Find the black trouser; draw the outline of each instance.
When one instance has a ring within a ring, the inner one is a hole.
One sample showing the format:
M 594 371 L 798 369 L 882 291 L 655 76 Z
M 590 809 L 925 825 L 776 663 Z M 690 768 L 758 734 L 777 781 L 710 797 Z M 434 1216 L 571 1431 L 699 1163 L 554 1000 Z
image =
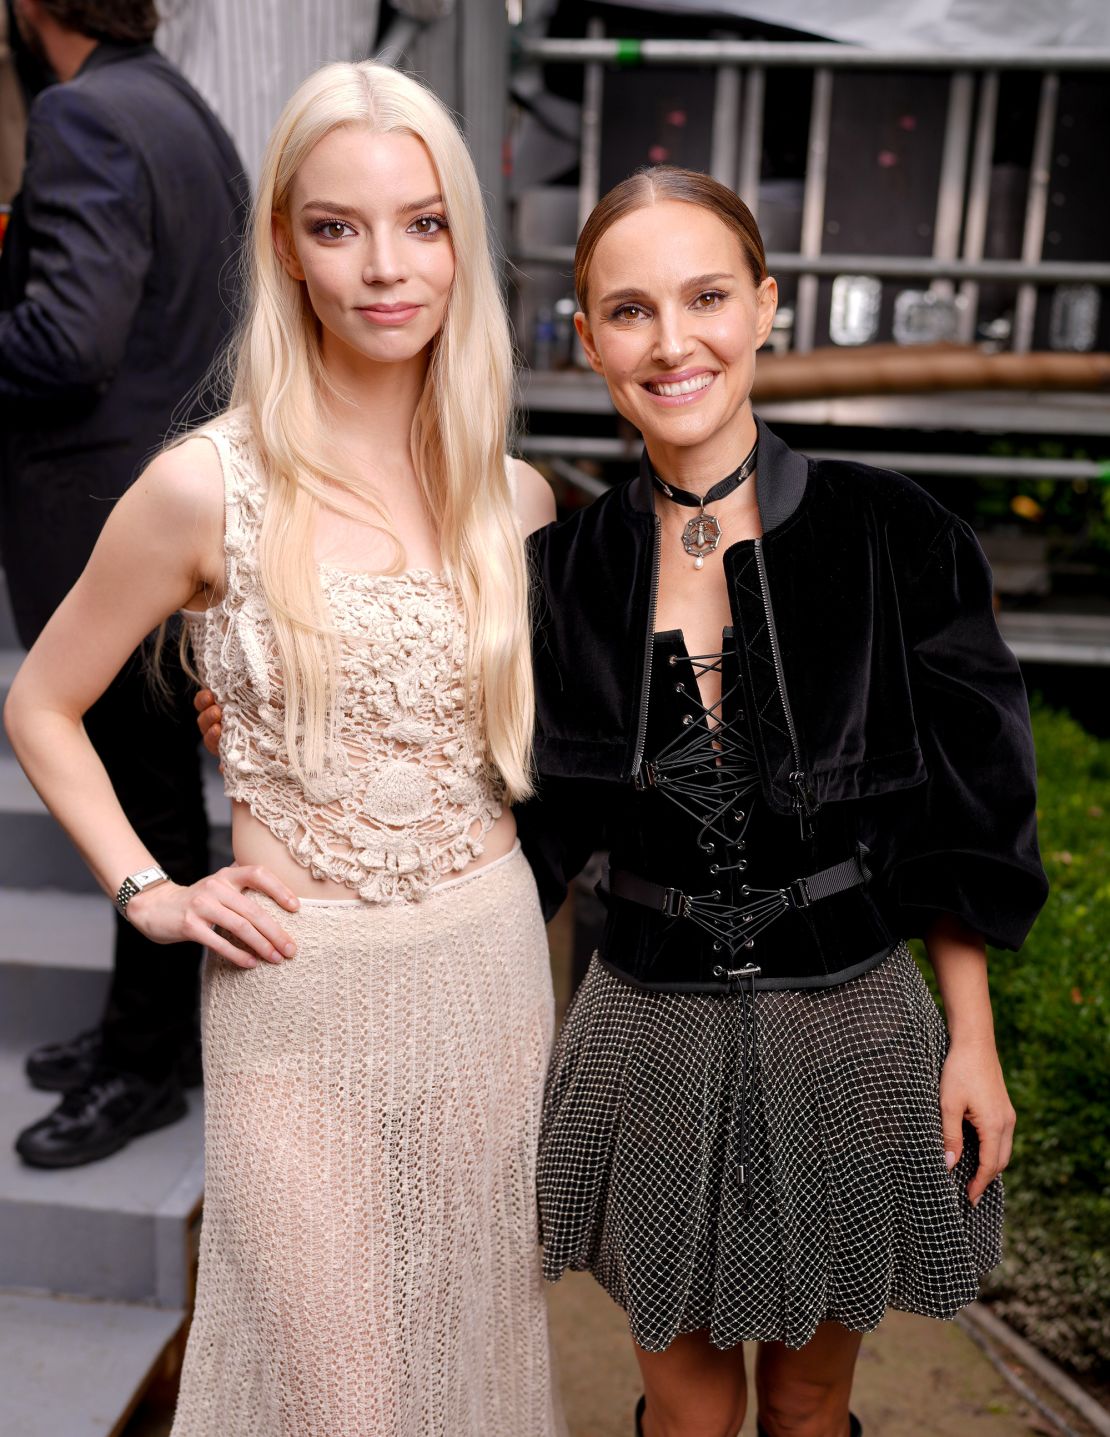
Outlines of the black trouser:
M 203 799 L 198 734 L 191 698 L 195 686 L 179 666 L 176 633 L 172 627 L 163 651 L 163 670 L 172 695 L 164 699 L 152 688 L 139 656 L 135 654 L 85 717 L 85 729 L 104 764 L 126 814 L 158 864 L 177 882 L 190 885 L 208 872 L 208 828 Z M 106 1067 L 161 1080 L 174 1070 L 183 1047 L 196 1033 L 200 947 L 195 944 L 155 945 L 117 914 L 114 972 L 103 1022 L 103 1060 Z

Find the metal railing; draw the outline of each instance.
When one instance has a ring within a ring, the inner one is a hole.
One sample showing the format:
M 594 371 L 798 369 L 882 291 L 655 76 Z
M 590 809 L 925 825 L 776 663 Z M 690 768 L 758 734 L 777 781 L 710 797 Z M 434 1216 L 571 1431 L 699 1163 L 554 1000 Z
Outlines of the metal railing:
M 1032 346 L 1038 289 L 1067 283 L 1110 287 L 1110 263 L 1045 261 L 1043 252 L 1061 73 L 1110 71 L 1110 51 L 1061 49 L 997 52 L 872 51 L 838 44 L 774 43 L 733 40 L 630 40 L 604 36 L 599 20 L 591 20 L 585 39 L 519 38 L 516 52 L 525 60 L 584 66 L 578 213 L 580 226 L 599 198 L 604 81 L 606 66 L 697 66 L 716 71 L 709 172 L 738 191 L 758 217 L 767 71 L 774 69 L 813 69 L 811 106 L 798 252 L 768 254 L 770 271 L 799 277 L 793 329 L 793 349 L 807 353 L 814 345 L 818 314 L 818 287 L 821 277 L 858 274 L 929 281 L 934 294 L 955 297 L 958 283 L 957 338 L 969 343 L 976 335 L 980 284 L 998 282 L 1018 285 L 1010 348 L 1025 354 Z M 844 71 L 946 71 L 950 78 L 933 229 L 932 255 L 822 254 L 832 103 L 836 76 Z M 991 259 L 984 256 L 1000 74 L 1020 71 L 1041 73 L 1019 259 Z M 574 250 L 563 246 L 527 246 L 515 252 L 517 261 L 569 269 Z

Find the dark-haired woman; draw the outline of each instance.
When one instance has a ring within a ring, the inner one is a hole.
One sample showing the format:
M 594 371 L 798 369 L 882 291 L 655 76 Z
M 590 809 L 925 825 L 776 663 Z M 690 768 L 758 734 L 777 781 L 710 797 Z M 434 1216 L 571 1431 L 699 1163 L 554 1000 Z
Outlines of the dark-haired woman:
M 645 436 L 640 476 L 532 540 L 540 586 L 536 659 L 542 801 L 522 817 L 527 848 L 553 908 L 592 848 L 610 849 L 605 935 L 560 1036 L 548 1085 L 538 1178 L 547 1277 L 588 1268 L 627 1313 L 646 1390 L 636 1421 L 644 1437 L 735 1437 L 747 1406 L 741 1343 L 756 1340 L 760 1431 L 767 1437 L 842 1437 L 861 1430 L 848 1405 L 859 1342 L 890 1306 L 949 1319 L 999 1258 L 1004 1169 L 1015 1124 L 993 1040 L 984 943 L 1017 948 L 1047 893 L 1036 844 L 1033 755 L 1022 678 L 993 621 L 989 572 L 972 532 L 909 480 L 860 465 L 803 459 L 754 419 L 749 400 L 757 351 L 770 331 L 777 298 L 753 217 L 732 192 L 702 175 L 663 168 L 637 174 L 606 196 L 583 229 L 576 260 L 580 339 L 618 408 Z M 946 1029 L 903 939 L 922 935 L 945 1003 Z

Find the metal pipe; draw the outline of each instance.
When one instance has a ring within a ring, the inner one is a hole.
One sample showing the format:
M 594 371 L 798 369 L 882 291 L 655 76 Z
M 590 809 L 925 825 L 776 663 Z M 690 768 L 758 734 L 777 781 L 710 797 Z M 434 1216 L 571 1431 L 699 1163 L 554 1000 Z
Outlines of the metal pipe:
M 564 459 L 556 457 L 550 460 L 550 467 L 557 475 L 592 499 L 598 498 L 610 489 L 610 485 L 592 475 L 587 474 L 577 466 Z
M 737 151 L 741 90 L 740 69 L 734 66 L 722 66 L 717 70 L 713 110 L 710 171 L 713 177 L 721 183 L 731 188 L 737 184 Z
M 981 1329 L 994 1341 L 1007 1348 L 1012 1358 L 1031 1370 L 1038 1379 L 1050 1387 L 1102 1437 L 1110 1437 L 1110 1412 L 1066 1374 L 1060 1367 L 1035 1348 L 980 1302 L 973 1302 L 959 1314 L 957 1319 L 964 1328 L 970 1325 Z
M 766 74 L 761 66 L 752 66 L 746 73 L 743 95 L 743 118 L 740 139 L 740 157 L 737 191 L 757 220 L 759 210 L 759 187 L 762 165 L 762 142 L 765 102 Z
M 1087 460 L 1016 458 L 986 455 L 929 454 L 918 452 L 895 452 L 815 449 L 806 451 L 814 458 L 847 461 L 908 474 L 956 477 L 1073 482 L 1077 480 L 1110 482 L 1110 463 Z M 572 457 L 631 462 L 639 458 L 639 443 L 604 437 L 529 435 L 520 440 L 519 447 L 524 454 L 540 458 Z M 601 490 L 610 487 L 601 483 Z
M 562 456 L 620 461 L 638 462 L 640 449 L 639 441 L 628 442 L 614 438 L 528 434 L 521 437 L 517 443 L 522 454 L 530 457 L 545 458 Z
M 374 58 L 378 63 L 394 67 L 398 65 L 423 28 L 423 23 L 417 20 L 399 15 L 391 24 Z
M 798 43 L 728 40 L 583 39 L 536 37 L 522 37 L 516 42 L 521 56 L 551 63 L 578 63 L 715 66 L 724 65 L 761 65 L 778 68 L 819 66 L 836 69 L 952 70 L 955 58 L 963 70 L 1041 71 L 1049 63 L 1056 72 L 1110 70 L 1110 49 L 1043 48 L 1013 51 L 985 50 L 961 50 L 956 58 L 950 50 L 894 49 L 879 51 L 844 44 Z
M 964 236 L 963 259 L 974 262 L 982 258 L 985 244 L 999 87 L 999 75 L 995 69 L 982 75 Z M 960 288 L 961 307 L 958 319 L 958 337 L 962 342 L 971 343 L 975 339 L 978 313 L 979 284 L 965 279 Z
M 951 260 L 957 256 L 963 215 L 968 150 L 971 131 L 974 94 L 974 75 L 962 70 L 953 74 L 950 81 L 935 219 L 933 254 L 938 260 Z M 953 294 L 953 285 L 950 279 L 937 279 L 931 286 L 934 293 L 946 297 Z
M 1051 153 L 1054 136 L 1059 85 L 1059 75 L 1050 71 L 1043 75 L 1030 172 L 1021 260 L 1031 265 L 1042 258 L 1051 168 Z M 1018 294 L 1014 314 L 1012 349 L 1019 353 L 1027 352 L 1032 345 L 1037 299 L 1036 288 L 1031 284 L 1023 284 Z
M 905 473 L 958 477 L 1071 482 L 1078 480 L 1105 481 L 1110 478 L 1110 464 L 1087 460 L 1016 458 L 987 455 L 934 454 L 914 452 L 848 451 L 815 449 L 806 451 L 815 458 L 842 460 Z
M 770 273 L 833 276 L 843 273 L 863 273 L 889 278 L 952 278 L 1004 283 L 1029 282 L 1033 284 L 1089 283 L 1110 286 L 1110 263 L 1055 262 L 1029 263 L 1017 260 L 991 259 L 974 261 L 958 259 L 940 261 L 930 256 L 814 255 L 772 252 L 766 256 Z M 514 252 L 513 259 L 519 263 L 545 264 L 565 268 L 572 266 L 574 251 L 570 246 L 537 246 Z
M 814 72 L 807 162 L 802 212 L 801 253 L 809 261 L 820 256 L 824 226 L 828 151 L 833 79 L 831 69 L 821 68 Z M 793 347 L 797 352 L 808 352 L 813 346 L 816 323 L 818 281 L 815 272 L 807 267 L 801 273 L 796 299 Z
M 578 230 L 582 229 L 590 213 L 600 199 L 600 163 L 604 65 L 599 62 L 590 62 L 585 67 L 581 124 L 580 165 L 578 203 Z M 598 38 L 604 34 L 603 21 L 594 17 L 588 22 L 587 31 L 590 38 L 586 43 L 606 43 Z

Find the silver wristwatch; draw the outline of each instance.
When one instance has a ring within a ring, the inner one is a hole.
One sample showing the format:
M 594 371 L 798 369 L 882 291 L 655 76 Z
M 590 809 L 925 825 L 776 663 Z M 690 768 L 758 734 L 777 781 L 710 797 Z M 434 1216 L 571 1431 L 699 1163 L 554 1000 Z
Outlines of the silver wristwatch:
M 115 903 L 121 914 L 125 914 L 128 903 L 135 895 L 169 880 L 169 875 L 156 864 L 126 877 L 120 886 L 115 898 Z

